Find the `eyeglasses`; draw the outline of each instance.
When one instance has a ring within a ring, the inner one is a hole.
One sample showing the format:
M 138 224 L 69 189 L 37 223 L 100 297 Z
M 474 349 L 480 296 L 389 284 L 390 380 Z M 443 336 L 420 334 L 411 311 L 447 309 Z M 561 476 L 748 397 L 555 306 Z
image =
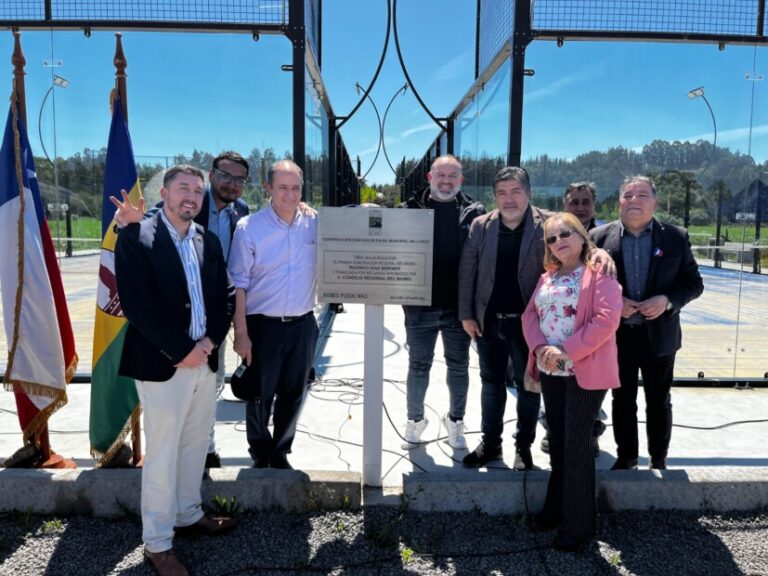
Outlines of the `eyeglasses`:
M 227 184 L 233 182 L 237 186 L 241 188 L 245 186 L 248 182 L 248 177 L 238 177 L 231 174 L 225 171 L 214 168 L 213 167 L 213 171 L 217 178 L 221 183 Z
M 559 239 L 565 239 L 570 238 L 574 233 L 570 230 L 563 230 L 555 235 L 547 237 L 545 239 L 546 244 L 551 245 L 555 243 Z

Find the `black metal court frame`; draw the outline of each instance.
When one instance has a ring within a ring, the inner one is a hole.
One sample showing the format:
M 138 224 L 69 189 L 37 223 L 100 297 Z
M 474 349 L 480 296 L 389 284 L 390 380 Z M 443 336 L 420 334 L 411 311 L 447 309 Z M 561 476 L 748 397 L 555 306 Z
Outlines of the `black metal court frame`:
M 303 170 L 307 169 L 306 155 L 305 72 L 310 75 L 319 92 L 326 116 L 334 116 L 324 88 L 321 72 L 322 0 L 0 0 L 0 29 L 17 31 L 32 30 L 79 30 L 88 35 L 93 31 L 185 31 L 205 33 L 227 32 L 249 34 L 256 40 L 262 34 L 282 34 L 292 43 L 292 64 L 285 68 L 292 73 L 292 151 L 294 160 Z M 340 134 L 330 131 L 326 144 L 330 161 L 324 163 L 329 186 L 323 188 L 323 204 L 334 205 L 359 202 L 359 184 Z
M 519 166 L 522 153 L 522 125 L 524 101 L 523 92 L 525 77 L 532 73 L 525 68 L 526 49 L 534 41 L 554 41 L 560 44 L 566 41 L 643 41 L 716 44 L 723 48 L 729 44 L 768 45 L 765 29 L 768 18 L 765 0 L 747 0 L 736 2 L 725 0 L 477 0 L 475 51 L 475 81 L 448 118 L 450 126 L 499 68 L 505 65 L 511 66 L 511 84 L 509 96 L 510 120 L 506 164 Z M 454 152 L 452 139 L 441 133 L 429 147 L 422 158 L 409 174 L 402 176 L 403 197 L 416 193 L 423 185 L 432 160 L 439 154 Z

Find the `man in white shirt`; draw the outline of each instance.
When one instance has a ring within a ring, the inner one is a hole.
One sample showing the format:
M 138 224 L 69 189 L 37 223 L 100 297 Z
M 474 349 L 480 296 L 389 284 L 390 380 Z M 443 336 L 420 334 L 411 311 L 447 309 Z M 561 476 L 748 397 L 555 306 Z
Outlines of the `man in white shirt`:
M 318 331 L 313 311 L 316 299 L 317 269 L 317 219 L 312 215 L 303 214 L 299 208 L 303 184 L 303 174 L 299 166 L 289 160 L 280 160 L 269 168 L 265 190 L 271 201 L 269 206 L 239 221 L 234 235 L 229 264 L 230 273 L 236 289 L 235 332 L 234 349 L 249 367 L 247 373 L 248 383 L 255 388 L 254 399 L 246 403 L 246 432 L 250 454 L 256 467 L 291 468 L 286 456 L 290 452 L 312 362 Z M 269 434 L 268 423 L 274 400 L 274 434 Z

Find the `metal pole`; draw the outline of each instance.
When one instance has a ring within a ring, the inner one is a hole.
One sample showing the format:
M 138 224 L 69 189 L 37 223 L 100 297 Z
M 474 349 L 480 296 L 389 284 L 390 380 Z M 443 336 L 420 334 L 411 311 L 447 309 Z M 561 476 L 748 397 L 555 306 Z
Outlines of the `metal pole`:
M 720 249 L 721 235 L 721 226 L 722 204 L 723 182 L 721 179 L 718 183 L 717 208 L 716 223 L 716 244 L 714 256 L 714 268 L 721 268 L 721 253 Z
M 55 104 L 56 96 L 55 90 L 52 90 L 52 96 L 53 136 L 53 165 L 54 187 L 57 203 L 61 211 L 64 207 L 60 201 L 60 189 L 59 182 L 57 145 L 56 114 L 56 108 Z M 65 250 L 65 256 L 68 257 L 72 256 L 71 229 L 71 218 L 68 213 L 69 207 L 67 204 L 67 215 L 65 216 L 66 224 L 66 230 L 67 240 Z M 57 222 L 58 225 L 58 217 Z
M 762 197 L 765 192 L 765 186 L 762 181 L 763 180 L 757 179 L 757 195 L 755 217 L 755 234 L 753 254 L 753 274 L 761 274 L 761 263 L 760 240 L 763 198 Z
M 368 486 L 378 487 L 382 485 L 382 429 L 383 419 L 382 415 L 383 395 L 383 349 L 384 327 L 384 305 L 378 304 L 366 304 L 364 315 L 364 380 L 363 447 L 363 483 Z
M 714 134 L 713 139 L 713 154 L 717 147 L 717 128 L 716 119 L 712 108 L 705 94 L 702 92 L 701 96 L 705 103 L 710 113 L 713 123 Z
M 507 161 L 508 165 L 519 166 L 521 161 L 522 151 L 522 136 L 523 104 L 525 69 L 525 53 L 527 46 L 533 39 L 531 28 L 531 2 L 515 2 L 515 10 L 513 26 L 513 42 L 511 62 L 511 80 L 509 101 L 510 111 L 510 120 Z
M 305 167 L 306 143 L 306 97 L 305 90 L 306 50 L 305 13 L 303 0 L 289 0 L 289 25 L 287 35 L 292 44 L 292 95 L 293 117 L 293 160 L 303 171 Z M 302 195 L 302 199 L 307 201 L 307 191 L 305 186 Z

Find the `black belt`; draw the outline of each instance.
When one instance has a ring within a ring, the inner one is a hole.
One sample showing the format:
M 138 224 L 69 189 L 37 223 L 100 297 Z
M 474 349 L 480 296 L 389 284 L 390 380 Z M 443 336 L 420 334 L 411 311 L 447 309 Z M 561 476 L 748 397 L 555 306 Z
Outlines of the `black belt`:
M 511 319 L 520 318 L 522 314 L 516 313 L 498 313 L 494 316 L 498 319 Z
M 253 315 L 257 317 L 268 321 L 284 323 L 290 323 L 299 321 L 304 319 L 313 314 L 313 311 L 311 311 L 299 316 L 270 316 L 259 314 Z

